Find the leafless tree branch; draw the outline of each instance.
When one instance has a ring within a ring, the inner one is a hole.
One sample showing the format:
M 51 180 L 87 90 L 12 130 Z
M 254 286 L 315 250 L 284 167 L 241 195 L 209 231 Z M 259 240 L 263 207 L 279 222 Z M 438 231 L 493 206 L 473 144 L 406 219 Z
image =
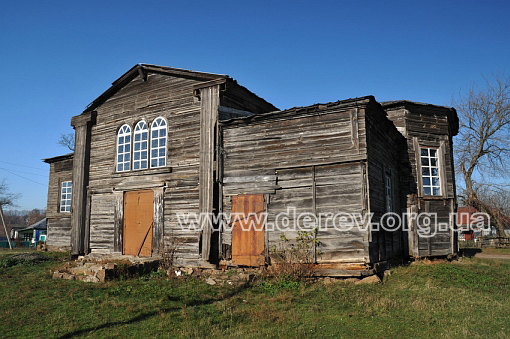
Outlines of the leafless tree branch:
M 456 154 L 456 171 L 461 175 L 465 182 L 464 203 L 475 207 L 483 212 L 489 213 L 496 224 L 498 229 L 498 235 L 504 236 L 503 214 L 510 211 L 502 207 L 501 202 L 510 203 L 510 199 L 506 190 L 496 189 L 498 179 L 507 177 L 509 173 L 510 139 L 510 77 L 494 73 L 491 77 L 484 77 L 483 88 L 473 84 L 466 94 L 460 96 L 454 103 L 459 114 L 460 125 L 458 141 L 455 148 Z M 474 180 L 475 176 L 483 179 L 480 183 Z
M 68 134 L 61 134 L 60 138 L 58 142 L 59 145 L 67 148 L 72 151 L 74 151 L 74 133 L 70 133 Z
M 16 201 L 22 195 L 18 194 L 14 194 L 9 191 L 9 188 L 5 180 L 6 179 L 4 179 L 0 181 L 0 207 L 7 206 L 14 206 Z

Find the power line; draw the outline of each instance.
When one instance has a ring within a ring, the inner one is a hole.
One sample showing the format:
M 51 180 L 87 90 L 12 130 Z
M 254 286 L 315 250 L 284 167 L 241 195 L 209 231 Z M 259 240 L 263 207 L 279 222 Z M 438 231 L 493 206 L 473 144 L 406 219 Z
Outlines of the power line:
M 48 185 L 40 183 L 30 179 L 17 174 L 18 173 L 15 173 L 9 170 L 2 168 L 0 168 L 1 169 L 9 173 L 24 179 L 31 182 L 41 185 L 46 187 Z
M 18 164 L 10 162 L 0 160 L 1 163 L 3 163 L 19 166 L 27 168 L 35 169 L 40 170 L 45 170 L 47 169 L 38 168 L 24 165 L 20 164 Z
M 22 171 L 16 170 L 16 172 L 27 174 L 38 176 L 45 177 L 47 177 L 47 175 L 38 174 Z M 5 168 L 0 167 L 0 169 L 2 169 L 8 171 L 10 170 Z

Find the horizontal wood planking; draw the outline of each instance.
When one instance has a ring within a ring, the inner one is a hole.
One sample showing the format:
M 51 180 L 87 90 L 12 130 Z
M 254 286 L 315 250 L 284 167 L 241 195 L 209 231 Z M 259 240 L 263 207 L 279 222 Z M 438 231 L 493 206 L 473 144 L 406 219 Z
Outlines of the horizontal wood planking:
M 155 74 L 149 74 L 147 83 L 140 78 L 136 78 L 96 109 L 98 113 L 96 125 L 92 128 L 92 134 L 89 188 L 91 192 L 105 190 L 123 190 L 144 189 L 154 187 L 166 187 L 163 196 L 164 206 L 164 226 L 162 232 L 164 244 L 170 246 L 174 243 L 183 243 L 180 255 L 186 258 L 198 258 L 198 237 L 178 233 L 179 241 L 175 241 L 173 230 L 180 229 L 175 213 L 182 211 L 197 211 L 198 203 L 198 183 L 200 103 L 193 98 L 193 87 L 198 81 Z M 168 131 L 167 140 L 167 150 L 168 154 L 167 165 L 172 170 L 165 173 L 153 173 L 149 169 L 140 176 L 140 172 L 129 172 L 118 176 L 115 171 L 116 139 L 118 128 L 124 124 L 131 125 L 132 131 L 139 120 L 144 119 L 148 125 L 159 115 L 167 120 Z M 91 225 L 90 240 L 91 248 L 113 250 L 114 221 L 113 216 L 114 201 L 106 194 L 92 194 Z M 186 245 L 192 238 L 195 246 Z M 98 210 L 94 207 L 99 204 L 103 207 Z
M 270 169 L 298 166 L 305 166 L 320 163 L 328 163 L 348 161 L 354 156 L 364 157 L 365 139 L 363 128 L 363 116 L 359 119 L 360 129 L 359 133 L 360 151 L 352 144 L 350 116 L 349 111 L 331 110 L 319 114 L 282 120 L 271 120 L 265 123 L 250 124 L 246 126 L 225 126 L 223 130 L 224 150 L 224 165 L 225 177 L 228 177 L 228 172 L 232 170 L 247 170 L 251 168 Z
M 435 108 L 430 105 L 401 105 L 387 110 L 389 119 L 399 124 L 405 123 L 405 135 L 407 139 L 407 160 L 411 165 L 412 175 L 404 175 L 402 181 L 404 190 L 407 191 L 407 201 L 420 207 L 419 212 L 437 212 L 438 223 L 446 223 L 452 227 L 449 215 L 454 212 L 455 204 L 450 202 L 456 198 L 452 137 L 455 132 L 453 117 L 450 109 L 442 108 Z M 444 151 L 442 162 L 444 168 L 441 175 L 443 195 L 440 201 L 425 196 L 420 198 L 420 202 L 416 201 L 416 195 L 420 195 L 420 189 L 421 184 L 418 171 L 420 158 L 417 158 L 418 151 L 416 145 L 440 148 Z M 452 243 L 455 233 L 449 230 L 448 234 L 431 238 L 416 238 L 419 256 L 449 255 L 453 253 Z M 427 209 L 424 204 L 429 204 Z
M 201 133 L 200 118 L 202 110 L 200 100 L 195 96 L 201 93 L 194 90 L 207 79 L 198 80 L 187 77 L 171 76 L 149 73 L 146 81 L 139 77 L 135 78 L 98 106 L 96 124 L 92 127 L 89 183 L 92 205 L 90 220 L 91 234 L 90 247 L 105 251 L 111 250 L 115 239 L 112 234 L 116 232 L 114 217 L 115 202 L 112 196 L 124 191 L 143 189 L 163 190 L 162 199 L 163 206 L 157 206 L 157 217 L 162 212 L 163 227 L 159 230 L 166 250 L 175 252 L 176 259 L 189 264 L 199 259 L 200 232 L 196 230 L 184 230 L 179 223 L 176 213 L 199 213 L 199 187 L 200 137 Z M 143 119 L 149 126 L 154 119 L 160 116 L 166 118 L 168 127 L 167 144 L 167 170 L 148 170 L 117 173 L 115 167 L 117 130 L 124 124 L 128 124 L 133 130 L 137 122 Z M 228 96 L 224 101 L 224 111 L 229 111 L 229 118 L 249 114 L 246 110 L 253 109 L 256 114 L 276 109 L 272 105 L 228 79 L 227 89 L 219 95 Z M 237 114 L 235 108 L 244 114 Z
M 70 214 L 66 216 L 62 216 L 58 218 L 53 218 L 47 217 L 47 233 L 46 244 L 49 246 L 53 246 L 61 248 L 70 248 L 71 224 L 71 219 Z
M 46 211 L 47 223 L 47 239 L 46 241 L 49 246 L 63 247 L 70 248 L 71 222 L 71 213 L 67 212 L 60 212 L 60 195 L 62 182 L 67 181 L 72 181 L 72 158 L 50 163 L 50 171 L 48 187 L 47 207 Z
M 264 188 L 272 186 L 272 174 L 277 175 L 276 190 L 269 195 L 267 224 L 276 223 L 276 214 L 289 212 L 288 208 L 295 208 L 296 213 L 313 213 L 315 206 L 316 213 L 362 212 L 363 208 L 361 162 L 366 156 L 366 148 L 363 111 L 357 112 L 356 137 L 357 143 L 353 143 L 352 110 L 331 109 L 301 116 L 251 123 L 247 125 L 225 125 L 223 132 L 224 189 L 228 192 L 229 185 L 245 182 L 261 190 L 250 193 L 265 193 Z M 346 232 L 332 229 L 319 231 L 317 235 L 321 255 L 317 257 L 318 262 L 346 262 L 365 263 L 366 252 L 368 248 L 368 235 L 356 229 Z M 282 247 L 281 235 L 285 234 L 287 246 L 294 243 L 297 235 L 296 231 L 267 231 L 267 243 L 270 249 Z M 228 214 L 231 210 L 230 196 L 225 195 L 223 199 L 223 211 Z M 222 243 L 230 245 L 231 235 L 227 229 L 222 236 Z M 315 165 L 315 176 L 316 198 L 312 197 L 314 182 L 311 165 Z M 297 221 L 291 218 L 289 226 L 293 227 Z

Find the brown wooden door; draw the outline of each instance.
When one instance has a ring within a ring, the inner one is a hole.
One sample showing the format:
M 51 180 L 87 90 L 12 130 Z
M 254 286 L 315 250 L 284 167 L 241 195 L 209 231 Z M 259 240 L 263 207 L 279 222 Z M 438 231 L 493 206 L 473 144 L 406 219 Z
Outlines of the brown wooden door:
M 233 196 L 232 201 L 232 212 L 242 214 L 241 219 L 233 224 L 232 235 L 232 259 L 234 264 L 245 266 L 259 266 L 264 265 L 265 261 L 264 254 L 264 219 L 262 219 L 264 208 L 264 197 L 261 193 L 256 195 L 245 195 Z
M 124 195 L 124 217 L 123 240 L 123 254 L 148 257 L 152 255 L 153 239 L 153 226 L 154 204 L 154 194 L 152 190 L 138 191 L 126 192 Z

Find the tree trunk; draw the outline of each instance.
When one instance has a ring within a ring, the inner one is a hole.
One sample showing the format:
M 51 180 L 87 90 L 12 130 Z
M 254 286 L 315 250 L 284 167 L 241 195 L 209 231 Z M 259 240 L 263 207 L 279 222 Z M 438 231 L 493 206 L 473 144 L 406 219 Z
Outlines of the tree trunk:
M 504 229 L 503 214 L 479 200 L 475 197 L 472 199 L 468 199 L 467 205 L 471 206 L 475 208 L 480 212 L 488 214 L 490 218 L 490 224 L 496 226 L 497 236 L 500 237 L 507 237 Z

